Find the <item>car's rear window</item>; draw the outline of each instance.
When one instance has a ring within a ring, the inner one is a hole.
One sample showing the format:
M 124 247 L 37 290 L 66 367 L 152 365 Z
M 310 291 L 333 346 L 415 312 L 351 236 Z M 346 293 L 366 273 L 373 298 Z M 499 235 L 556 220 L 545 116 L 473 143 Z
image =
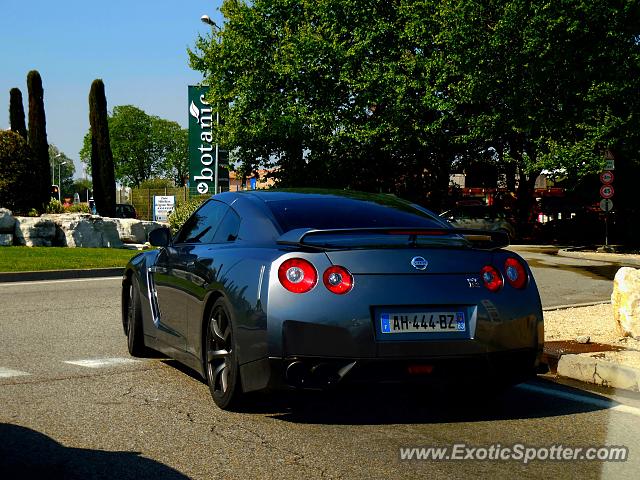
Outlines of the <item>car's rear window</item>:
M 335 196 L 300 198 L 276 201 L 268 201 L 267 204 L 281 228 L 284 232 L 300 228 L 331 229 L 362 228 L 412 227 L 429 228 L 443 228 L 443 224 L 428 213 L 406 204 L 399 203 L 386 205 L 370 201 L 364 201 Z

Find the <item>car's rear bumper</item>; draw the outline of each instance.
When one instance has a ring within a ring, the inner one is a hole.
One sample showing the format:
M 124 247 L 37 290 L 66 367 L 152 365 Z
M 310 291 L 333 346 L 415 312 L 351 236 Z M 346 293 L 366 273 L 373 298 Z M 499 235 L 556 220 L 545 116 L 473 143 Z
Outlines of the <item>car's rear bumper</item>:
M 244 391 L 295 389 L 325 389 L 344 384 L 365 383 L 397 383 L 402 384 L 439 382 L 443 383 L 488 382 L 496 381 L 500 383 L 518 383 L 534 376 L 538 367 L 539 357 L 537 349 L 520 349 L 514 350 L 471 355 L 404 358 L 338 358 L 293 356 L 284 358 L 272 357 L 245 364 L 240 367 Z

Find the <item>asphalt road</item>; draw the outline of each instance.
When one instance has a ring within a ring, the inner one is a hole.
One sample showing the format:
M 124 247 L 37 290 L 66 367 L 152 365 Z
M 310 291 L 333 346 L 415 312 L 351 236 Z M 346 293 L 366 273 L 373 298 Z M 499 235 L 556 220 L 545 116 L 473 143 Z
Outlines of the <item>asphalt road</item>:
M 0 284 L 0 478 L 26 478 L 31 474 L 46 478 L 152 478 L 156 479 L 191 478 L 295 479 L 338 478 L 608 478 L 637 475 L 640 464 L 640 397 L 632 395 L 611 397 L 560 385 L 544 378 L 518 388 L 496 399 L 484 390 L 448 392 L 436 388 L 419 393 L 373 390 L 284 399 L 254 398 L 254 407 L 238 414 L 219 411 L 212 402 L 206 385 L 187 371 L 161 358 L 134 361 L 128 356 L 119 318 L 119 279 Z M 498 442 L 503 448 L 521 443 L 531 447 L 624 445 L 630 449 L 627 462 L 574 461 L 570 462 L 536 461 L 527 465 L 516 461 L 400 461 L 400 447 L 449 446 L 460 443 L 487 448 Z
M 543 307 L 552 307 L 556 306 L 580 304 L 602 301 L 610 301 L 613 285 L 613 279 L 620 266 L 615 264 L 592 260 L 569 258 L 556 255 L 558 248 L 549 246 L 511 246 L 510 249 L 521 255 L 529 264 L 531 268 L 539 289 Z

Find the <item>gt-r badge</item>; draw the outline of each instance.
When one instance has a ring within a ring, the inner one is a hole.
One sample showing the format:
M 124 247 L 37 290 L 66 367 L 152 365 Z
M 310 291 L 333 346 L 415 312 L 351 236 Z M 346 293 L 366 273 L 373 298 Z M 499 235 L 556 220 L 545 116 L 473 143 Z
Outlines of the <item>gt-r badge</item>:
M 420 256 L 415 256 L 417 257 L 413 257 L 411 261 L 411 265 L 415 268 L 419 270 L 424 270 L 427 268 L 428 262 L 425 258 Z
M 480 288 L 480 286 L 481 286 L 478 278 L 474 277 L 469 277 L 471 278 L 467 278 L 467 280 L 469 288 Z

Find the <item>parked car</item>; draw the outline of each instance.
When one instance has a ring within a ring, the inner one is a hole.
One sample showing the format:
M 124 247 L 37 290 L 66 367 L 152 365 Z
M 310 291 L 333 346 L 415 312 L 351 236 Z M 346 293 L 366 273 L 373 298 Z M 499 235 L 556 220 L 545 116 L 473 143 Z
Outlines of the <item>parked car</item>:
M 137 218 L 137 213 L 133 205 L 128 204 L 124 204 L 118 203 L 120 204 L 116 204 L 116 218 L 133 218 L 133 219 Z
M 461 228 L 478 229 L 503 232 L 507 234 L 512 241 L 516 236 L 515 223 L 508 216 L 506 212 L 493 206 L 483 205 L 461 205 L 440 214 L 440 216 L 450 222 L 454 227 Z
M 515 253 L 500 248 L 508 244 L 505 234 L 455 229 L 439 219 L 434 213 L 392 196 L 340 191 L 229 191 L 207 200 L 172 238 L 166 227 L 152 231 L 148 239 L 157 249 L 140 253 L 127 264 L 122 283 L 122 320 L 130 354 L 143 357 L 149 348 L 170 356 L 198 372 L 207 380 L 214 402 L 223 409 L 230 408 L 247 392 L 275 389 L 328 388 L 344 383 L 369 382 L 419 383 L 440 380 L 483 378 L 483 382 L 517 383 L 534 375 L 543 347 L 543 319 L 538 289 L 527 263 Z

